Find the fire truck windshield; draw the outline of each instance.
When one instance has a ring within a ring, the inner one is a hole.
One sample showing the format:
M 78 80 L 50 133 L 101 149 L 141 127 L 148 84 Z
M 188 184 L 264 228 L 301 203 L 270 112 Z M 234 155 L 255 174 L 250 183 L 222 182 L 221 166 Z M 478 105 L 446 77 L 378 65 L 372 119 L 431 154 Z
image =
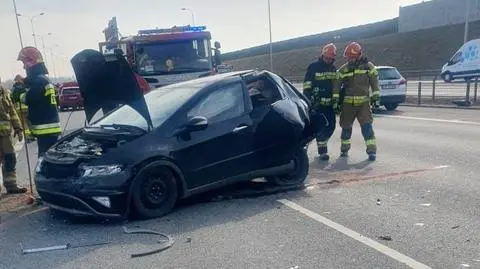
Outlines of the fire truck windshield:
M 153 75 L 194 72 L 205 71 L 211 70 L 212 66 L 212 59 L 208 40 L 204 39 L 199 39 L 195 40 L 167 42 L 161 42 L 142 44 L 136 44 L 135 49 L 135 58 L 137 70 L 140 75 Z

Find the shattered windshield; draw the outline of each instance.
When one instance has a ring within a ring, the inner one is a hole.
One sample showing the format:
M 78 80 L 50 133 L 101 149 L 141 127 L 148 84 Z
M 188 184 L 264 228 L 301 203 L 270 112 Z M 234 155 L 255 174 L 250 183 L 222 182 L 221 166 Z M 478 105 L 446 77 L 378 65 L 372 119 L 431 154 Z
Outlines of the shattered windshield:
M 158 89 L 146 95 L 145 98 L 148 108 L 152 118 L 153 126 L 155 128 L 159 126 L 171 116 L 191 97 L 198 91 L 201 86 L 194 85 L 180 87 L 178 86 L 169 86 Z M 128 105 L 123 105 L 115 111 L 96 122 L 90 127 L 99 127 L 111 125 L 125 125 L 138 127 L 144 130 L 148 130 L 148 126 L 147 122 L 138 112 Z
M 207 71 L 212 68 L 209 45 L 209 41 L 204 39 L 198 39 L 192 41 L 192 40 L 176 42 L 137 45 L 135 57 L 136 59 L 138 71 L 140 75 L 153 75 L 158 74 L 181 73 L 199 71 Z

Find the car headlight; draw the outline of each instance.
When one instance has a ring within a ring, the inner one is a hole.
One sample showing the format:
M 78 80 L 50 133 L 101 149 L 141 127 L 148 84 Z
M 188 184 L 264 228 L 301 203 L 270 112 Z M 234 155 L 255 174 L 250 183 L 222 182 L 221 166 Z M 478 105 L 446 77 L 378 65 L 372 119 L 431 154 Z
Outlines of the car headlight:
M 41 171 L 43 161 L 43 157 L 39 157 L 37 161 L 36 167 L 35 169 L 36 173 L 40 173 Z
M 112 165 L 108 165 L 90 166 L 82 166 L 80 176 L 83 177 L 91 177 L 104 176 L 113 175 L 119 173 L 123 170 L 123 166 L 116 164 Z

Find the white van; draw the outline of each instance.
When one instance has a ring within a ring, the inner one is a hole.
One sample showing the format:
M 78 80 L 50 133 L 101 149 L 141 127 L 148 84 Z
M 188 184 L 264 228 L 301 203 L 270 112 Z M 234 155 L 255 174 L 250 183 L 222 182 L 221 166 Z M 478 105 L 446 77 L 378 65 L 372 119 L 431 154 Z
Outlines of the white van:
M 467 42 L 461 47 L 443 67 L 441 73 L 442 79 L 446 82 L 450 82 L 456 79 L 461 78 L 467 80 L 478 77 L 480 76 L 480 39 L 476 39 Z

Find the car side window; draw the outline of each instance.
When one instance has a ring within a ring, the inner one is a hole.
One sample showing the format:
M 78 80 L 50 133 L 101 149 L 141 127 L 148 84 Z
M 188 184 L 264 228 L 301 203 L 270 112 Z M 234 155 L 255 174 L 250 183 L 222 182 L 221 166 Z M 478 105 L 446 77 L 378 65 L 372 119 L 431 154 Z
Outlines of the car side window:
M 189 119 L 196 116 L 202 116 L 207 118 L 210 123 L 220 122 L 240 116 L 245 113 L 245 106 L 243 89 L 243 85 L 240 83 L 228 84 L 230 85 L 223 86 L 207 95 L 186 114 Z

